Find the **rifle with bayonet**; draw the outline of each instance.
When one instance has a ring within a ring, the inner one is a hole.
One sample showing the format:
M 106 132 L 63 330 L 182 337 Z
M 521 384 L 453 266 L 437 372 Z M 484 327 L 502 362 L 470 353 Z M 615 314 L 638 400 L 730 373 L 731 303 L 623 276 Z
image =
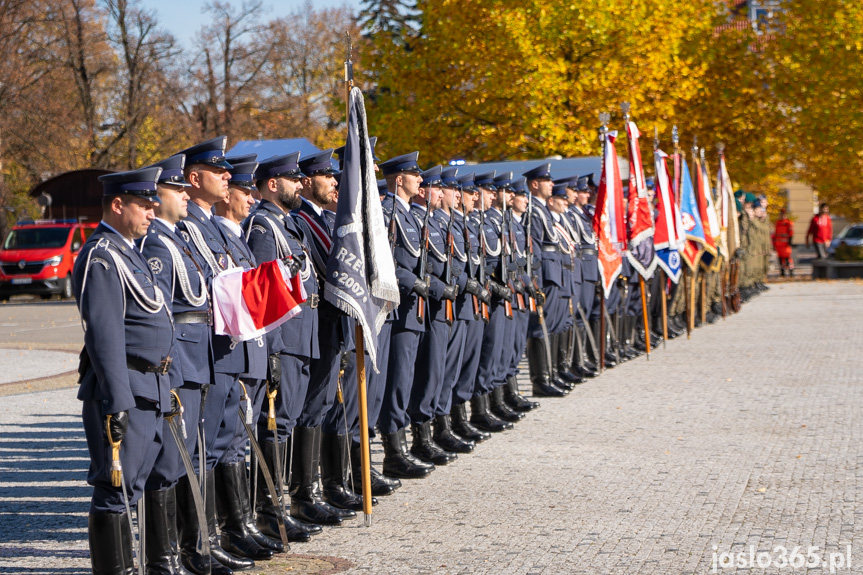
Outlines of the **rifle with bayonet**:
M 508 240 L 506 229 L 506 191 L 502 186 L 497 193 L 501 194 L 502 204 L 501 216 L 500 249 L 500 275 L 501 283 L 509 288 L 510 294 L 515 293 L 515 287 L 512 281 L 509 269 L 509 258 L 507 254 Z M 508 319 L 513 319 L 513 315 L 511 296 L 503 298 L 504 303 L 505 317 Z
M 452 231 L 454 216 L 454 212 L 453 207 L 450 207 L 449 216 L 449 221 L 447 226 L 446 237 L 447 260 L 446 265 L 446 281 L 447 285 L 454 285 L 455 279 L 453 272 L 454 244 L 454 239 Z M 450 328 L 454 323 L 453 302 L 451 299 L 444 299 L 445 311 L 445 321 Z
M 489 282 L 486 276 L 487 247 L 485 238 L 484 227 L 485 222 L 484 203 L 484 192 L 482 187 L 480 186 L 481 205 L 479 211 L 479 224 L 478 237 L 480 244 L 480 266 L 478 280 L 483 289 L 490 292 L 491 291 Z M 481 316 L 484 322 L 488 323 L 490 319 L 488 303 L 481 301 Z
M 476 273 L 475 264 L 472 258 L 472 244 L 468 227 L 468 218 L 464 203 L 464 195 L 462 195 L 462 200 L 461 211 L 463 219 L 464 250 L 467 257 L 469 277 L 468 284 L 475 281 Z M 482 311 L 488 309 L 482 307 L 478 295 L 466 289 L 471 295 L 474 319 L 478 320 L 482 317 L 485 322 L 488 323 L 488 316 L 482 316 Z
M 509 213 L 508 233 L 509 239 L 509 244 L 512 250 L 511 260 L 516 263 L 516 268 L 518 263 L 515 253 L 517 246 L 518 246 L 513 228 L 513 214 L 510 208 Z M 516 298 L 516 309 L 523 312 L 526 308 L 523 290 L 526 286 L 522 286 L 522 290 L 516 290 L 512 276 L 518 273 L 517 271 L 510 274 L 510 283 Z M 504 225 L 507 226 L 507 213 L 505 210 L 504 215 Z
M 533 239 L 531 234 L 532 230 L 532 219 L 533 195 L 529 193 L 528 198 L 527 223 L 526 226 L 526 242 L 527 252 L 526 273 L 529 284 L 527 287 L 528 291 L 528 308 L 530 313 L 537 313 L 537 297 L 540 292 L 539 287 L 533 274 L 533 262 L 534 254 Z
M 430 191 L 426 189 L 426 207 L 421 234 L 421 245 L 419 274 L 418 279 L 423 282 L 429 285 L 429 278 L 427 272 L 427 266 L 429 243 L 429 228 L 428 224 L 431 211 L 430 198 Z M 425 297 L 418 293 L 416 318 L 419 323 L 423 324 L 425 319 Z

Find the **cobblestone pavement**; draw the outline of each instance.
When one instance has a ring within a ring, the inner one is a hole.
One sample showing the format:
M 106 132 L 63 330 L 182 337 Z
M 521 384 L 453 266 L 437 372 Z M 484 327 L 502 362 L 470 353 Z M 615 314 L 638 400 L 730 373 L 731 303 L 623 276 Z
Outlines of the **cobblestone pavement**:
M 357 519 L 293 547 L 294 555 L 261 565 L 253 573 L 549 573 L 638 573 L 661 574 L 711 573 L 714 554 L 768 552 L 779 561 L 781 549 L 817 547 L 821 557 L 851 549 L 852 568 L 836 568 L 837 573 L 863 572 L 861 508 L 863 408 L 863 283 L 781 283 L 745 306 L 743 312 L 657 349 L 648 363 L 643 357 L 624 364 L 583 385 L 565 399 L 547 400 L 512 431 L 501 434 L 424 480 L 412 481 L 376 506 L 373 525 L 365 529 Z M 6 397 L 0 415 L 0 573 L 87 573 L 86 514 L 90 491 L 85 482 L 87 455 L 73 388 Z M 811 569 L 739 569 L 748 573 L 830 572 L 828 566 Z

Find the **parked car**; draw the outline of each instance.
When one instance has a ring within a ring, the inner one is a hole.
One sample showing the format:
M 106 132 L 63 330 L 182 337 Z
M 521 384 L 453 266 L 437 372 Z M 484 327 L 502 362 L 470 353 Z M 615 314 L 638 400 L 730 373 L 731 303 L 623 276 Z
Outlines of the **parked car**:
M 833 255 L 837 247 L 841 245 L 854 246 L 863 246 L 863 224 L 858 223 L 846 226 L 832 241 L 828 249 L 828 254 Z
M 0 248 L 0 300 L 6 301 L 14 294 L 37 294 L 46 300 L 56 293 L 63 299 L 73 298 L 71 278 L 74 262 L 84 243 L 96 228 L 96 224 L 64 220 L 38 220 L 18 223 L 14 226 Z

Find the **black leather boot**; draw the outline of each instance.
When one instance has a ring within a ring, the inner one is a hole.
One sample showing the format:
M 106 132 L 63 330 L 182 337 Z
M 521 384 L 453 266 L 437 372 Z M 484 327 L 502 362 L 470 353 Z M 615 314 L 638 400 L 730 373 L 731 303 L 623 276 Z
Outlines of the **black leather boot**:
M 456 454 L 445 451 L 435 444 L 432 438 L 431 421 L 426 421 L 422 423 L 411 423 L 412 439 L 413 439 L 410 451 L 415 457 L 423 461 L 439 465 L 445 465 L 453 461 L 457 458 Z
M 235 557 L 226 551 L 221 547 L 217 531 L 216 510 L 216 499 L 223 496 L 216 493 L 215 486 L 215 469 L 206 470 L 205 505 L 208 532 L 210 544 L 211 555 L 215 560 L 233 571 L 241 571 L 253 569 L 255 564 L 252 559 Z
M 166 490 L 167 495 L 166 506 L 168 535 L 171 552 L 170 562 L 172 570 L 172 575 L 191 575 L 190 571 L 186 570 L 181 561 L 180 556 L 176 517 L 177 517 L 176 491 L 176 487 L 172 487 Z
M 551 367 L 551 380 L 555 386 L 569 392 L 575 388 L 575 384 L 564 380 L 560 376 L 559 370 L 560 354 L 560 342 L 559 344 L 561 334 L 550 334 L 549 340 L 551 347 L 551 358 L 552 362 Z
M 351 468 L 349 460 L 349 439 L 347 435 L 322 434 L 321 463 L 321 472 L 322 494 L 324 501 L 337 508 L 348 509 L 358 512 L 363 510 L 363 500 L 362 495 L 354 492 L 350 485 L 351 475 Z M 373 496 L 371 504 L 376 505 L 377 501 Z M 354 486 L 361 491 L 361 485 Z
M 557 369 L 558 377 L 563 381 L 569 384 L 576 384 L 585 382 L 584 378 L 571 371 L 572 363 L 572 339 L 575 339 L 570 335 L 570 331 L 555 335 L 558 349 L 557 354 Z
M 524 413 L 511 409 L 504 400 L 504 394 L 503 385 L 493 389 L 489 397 L 489 402 L 490 412 L 499 419 L 507 422 L 514 423 L 520 421 L 525 417 Z
M 512 423 L 500 420 L 496 416 L 492 415 L 489 409 L 489 394 L 475 395 L 471 400 L 471 412 L 470 423 L 479 429 L 489 432 L 496 433 L 511 429 L 513 427 Z
M 450 416 L 445 414 L 435 417 L 433 424 L 433 439 L 436 444 L 446 451 L 453 453 L 471 453 L 475 448 L 475 442 L 470 440 L 466 440 L 459 437 L 453 433 Z
M 575 329 L 577 334 L 576 343 L 579 348 L 577 356 L 578 360 L 579 375 L 588 378 L 594 378 L 598 376 L 595 363 L 592 362 L 588 354 L 588 344 L 587 327 L 576 325 Z
M 537 408 L 540 406 L 539 402 L 530 401 L 520 394 L 518 386 L 517 377 L 513 375 L 508 377 L 506 383 L 503 387 L 504 399 L 509 406 L 514 410 L 520 412 L 527 412 Z
M 353 509 L 339 508 L 331 505 L 323 499 L 321 488 L 321 464 L 322 442 L 323 433 L 322 432 L 322 425 L 315 428 L 315 449 L 314 456 L 316 460 L 313 465 L 313 485 L 314 495 L 317 502 L 331 513 L 334 513 L 342 519 L 347 519 L 356 518 L 356 513 Z
M 146 511 L 145 537 L 146 543 L 146 575 L 188 575 L 189 572 L 180 566 L 176 535 L 176 528 L 171 529 L 175 519 L 175 515 L 170 508 L 175 506 L 173 500 L 173 487 L 168 489 L 144 492 L 144 503 Z
M 371 491 L 373 496 L 386 496 L 395 492 L 401 485 L 400 479 L 387 477 L 374 468 L 370 460 L 370 473 Z M 352 468 L 354 489 L 362 491 L 362 474 L 361 443 L 351 441 L 351 462 Z
M 329 505 L 318 499 L 316 486 L 317 478 L 316 468 L 319 464 L 319 455 L 316 442 L 316 428 L 296 427 L 293 432 L 294 442 L 294 453 L 292 457 L 292 473 L 290 489 L 291 501 L 290 512 L 293 517 L 305 522 L 323 525 L 341 525 L 342 517 Z
M 274 553 L 271 549 L 260 546 L 251 535 L 247 529 L 243 512 L 241 475 L 245 477 L 246 471 L 245 460 L 233 463 L 225 464 L 218 464 L 214 470 L 215 474 L 215 489 L 216 507 L 221 535 L 220 542 L 222 549 L 234 555 L 255 560 L 268 560 L 272 558 Z
M 254 519 L 250 499 L 251 492 L 248 483 L 247 475 L 243 473 L 239 476 L 240 482 L 241 503 L 245 528 L 258 545 L 275 553 L 283 553 L 290 550 L 285 548 L 280 537 L 274 539 L 269 537 L 260 531 Z M 278 524 L 276 528 L 278 531 Z
M 280 542 L 279 522 L 282 515 L 277 506 L 282 507 L 279 501 L 273 502 L 259 466 L 257 482 L 256 507 L 256 519 L 255 524 L 262 534 L 271 540 Z M 311 536 L 322 532 L 322 526 L 315 524 L 302 522 L 292 517 L 289 513 L 285 513 L 284 523 L 289 542 L 306 542 L 310 540 Z M 275 443 L 264 441 L 261 445 L 266 463 L 271 472 L 276 489 L 279 489 L 279 476 L 277 472 L 275 462 Z M 283 485 L 285 480 L 283 472 L 287 465 L 289 442 L 279 443 L 281 470 L 277 471 L 282 474 Z M 285 497 L 287 497 L 287 486 L 285 486 Z
M 88 517 L 88 534 L 92 571 L 94 575 L 133 575 L 134 569 L 131 552 L 131 532 L 127 537 L 125 532 L 129 530 L 128 520 L 125 513 L 118 514 L 112 513 L 90 513 Z
M 204 575 L 208 573 L 215 575 L 231 575 L 233 571 L 210 556 L 201 555 L 197 550 L 197 546 L 200 535 L 200 531 L 195 507 L 188 478 L 184 475 L 175 486 L 176 518 L 178 530 L 178 539 L 180 550 L 180 559 L 183 566 L 190 572 L 196 575 Z
M 473 441 L 479 443 L 487 440 L 491 438 L 491 434 L 476 428 L 469 422 L 466 404 L 462 403 L 457 404 L 453 403 L 451 411 L 451 420 L 453 433 L 465 440 Z
M 544 338 L 528 338 L 526 346 L 526 355 L 528 362 L 533 395 L 539 397 L 562 397 L 570 393 L 554 385 L 551 380 L 551 374 Z
M 417 460 L 408 455 L 404 428 L 393 433 L 381 435 L 384 450 L 383 473 L 387 476 L 408 479 L 426 478 L 434 469 L 434 465 Z

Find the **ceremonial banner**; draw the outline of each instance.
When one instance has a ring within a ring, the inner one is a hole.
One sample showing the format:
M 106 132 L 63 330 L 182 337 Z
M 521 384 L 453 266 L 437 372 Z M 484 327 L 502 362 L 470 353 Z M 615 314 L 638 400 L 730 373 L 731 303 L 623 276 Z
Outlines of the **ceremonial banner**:
M 638 273 L 647 280 L 651 277 L 657 264 L 653 238 L 654 232 L 652 206 L 648 198 L 642 161 L 639 145 L 640 132 L 634 122 L 627 122 L 627 130 L 629 149 L 630 176 L 628 210 L 627 217 L 627 236 L 629 249 L 626 253 L 628 259 Z
M 352 88 L 349 95 L 348 135 L 343 157 L 343 165 L 334 227 L 335 233 L 328 261 L 323 297 L 342 311 L 357 320 L 362 327 L 365 349 L 377 373 L 377 337 L 387 316 L 397 305 L 400 299 L 392 255 L 389 244 L 376 182 L 372 149 L 369 143 L 363 96 L 359 88 Z
M 711 212 L 713 224 L 717 227 L 716 231 L 718 234 L 718 224 L 716 220 L 715 210 L 713 210 L 710 198 L 710 184 L 700 160 L 696 156 L 695 161 L 695 173 L 696 179 L 695 190 L 699 213 L 703 228 L 704 236 L 704 249 L 700 263 L 706 269 L 713 269 L 714 265 L 720 263 L 717 257 L 717 249 L 711 226 Z
M 674 283 L 678 283 L 681 273 L 681 260 L 679 251 L 684 238 L 682 223 L 674 194 L 670 183 L 671 179 L 668 170 L 665 153 L 657 149 L 654 153 L 654 160 L 656 180 L 657 217 L 654 238 L 654 246 L 657 257 L 657 263 Z
M 281 260 L 274 260 L 249 270 L 238 267 L 225 270 L 214 278 L 212 287 L 215 334 L 229 336 L 236 341 L 247 341 L 258 337 L 278 327 L 301 312 L 300 304 L 306 300 L 306 293 L 299 275 L 290 276 L 290 272 Z
M 626 239 L 623 206 L 622 182 L 620 176 L 618 159 L 613 145 L 618 132 L 608 132 L 604 141 L 601 179 L 598 188 L 596 207 L 593 223 L 598 253 L 597 261 L 605 298 L 608 298 L 613 283 L 620 273 L 622 266 L 621 250 L 625 248 Z
M 689 267 L 694 270 L 699 263 L 705 248 L 706 241 L 698 203 L 693 185 L 685 158 L 681 158 L 682 165 L 681 203 L 680 208 L 682 221 L 686 239 L 682 254 L 684 260 Z
M 718 205 L 717 209 L 720 216 L 720 226 L 721 230 L 720 241 L 723 251 L 731 259 L 739 247 L 739 230 L 738 217 L 733 189 L 727 169 L 724 154 L 720 152 L 719 166 L 716 189 Z

